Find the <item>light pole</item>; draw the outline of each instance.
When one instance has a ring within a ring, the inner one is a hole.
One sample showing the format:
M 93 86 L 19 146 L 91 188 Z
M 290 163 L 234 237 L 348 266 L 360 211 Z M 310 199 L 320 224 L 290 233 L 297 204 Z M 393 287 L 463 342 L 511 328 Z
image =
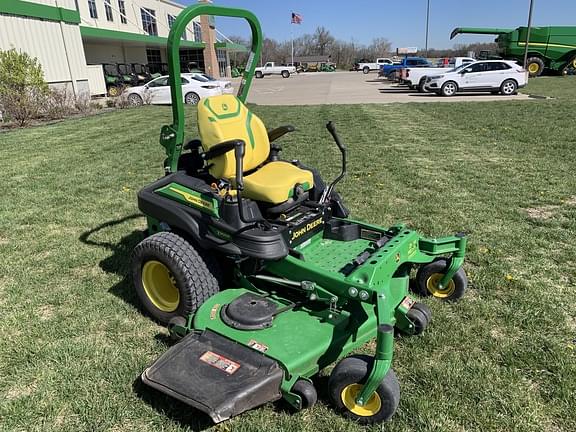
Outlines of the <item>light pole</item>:
M 527 67 L 527 63 L 529 47 L 530 37 L 532 22 L 533 10 L 534 0 L 530 0 L 529 12 L 527 29 L 526 40 L 525 50 L 524 57 L 524 61 L 523 65 L 526 70 Z
M 429 28 L 430 8 L 430 0 L 427 0 L 427 4 L 426 23 L 426 28 L 425 47 L 425 57 L 428 57 L 428 48 L 429 32 Z

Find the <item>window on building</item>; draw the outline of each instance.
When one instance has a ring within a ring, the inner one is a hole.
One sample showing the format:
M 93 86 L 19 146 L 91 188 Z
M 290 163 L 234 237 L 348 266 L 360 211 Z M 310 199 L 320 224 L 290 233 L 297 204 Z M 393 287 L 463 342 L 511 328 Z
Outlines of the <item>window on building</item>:
M 112 22 L 113 22 L 113 15 L 111 3 L 110 4 L 111 0 L 104 0 L 105 13 L 106 15 L 107 21 Z
M 218 63 L 219 68 L 220 76 L 224 77 L 227 76 L 227 68 L 228 64 L 227 60 L 226 51 L 222 49 L 217 49 L 216 52 Z
M 168 25 L 171 30 L 176 20 L 176 17 L 172 15 L 169 14 L 167 15 L 168 19 Z M 187 38 L 186 34 L 186 30 L 185 30 L 182 35 L 182 40 L 186 40 Z
M 88 5 L 89 9 L 90 17 L 96 19 L 98 18 L 97 8 L 96 5 L 95 0 L 88 0 Z
M 122 24 L 127 24 L 126 9 L 124 0 L 118 0 L 118 9 L 120 13 L 120 19 Z
M 191 69 L 198 70 L 204 70 L 204 58 L 202 49 L 180 49 L 180 54 L 181 72 L 186 73 L 190 72 Z
M 160 49 L 147 49 L 146 51 L 148 67 L 149 67 L 150 73 L 164 73 L 161 57 Z
M 158 35 L 156 16 L 154 10 L 146 8 L 141 8 L 141 16 L 142 20 L 143 30 L 150 35 L 154 35 L 154 36 Z
M 197 42 L 202 42 L 202 31 L 201 26 L 199 22 L 193 21 L 194 39 Z

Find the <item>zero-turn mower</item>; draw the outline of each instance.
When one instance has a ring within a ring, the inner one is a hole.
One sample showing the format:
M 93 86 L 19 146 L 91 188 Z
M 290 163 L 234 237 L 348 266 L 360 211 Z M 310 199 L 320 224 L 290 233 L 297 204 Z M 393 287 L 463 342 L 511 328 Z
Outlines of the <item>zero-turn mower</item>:
M 335 186 L 346 174 L 346 151 L 332 123 L 326 126 L 342 155 L 342 172 L 327 186 L 317 171 L 294 161 L 281 160 L 279 138 L 295 129 L 289 125 L 270 130 L 244 105 L 261 51 L 262 36 L 259 22 L 253 14 L 244 10 L 201 4 L 188 7 L 178 17 L 169 35 L 168 52 L 174 124 L 162 127 L 160 140 L 166 151 L 165 176 L 138 192 L 138 206 L 148 219 L 148 236 L 133 251 L 133 274 L 136 290 L 146 311 L 158 321 L 167 325 L 172 336 L 179 341 L 142 373 L 143 382 L 208 414 L 216 423 L 281 397 L 297 409 L 312 407 L 318 397 L 312 378 L 322 369 L 337 362 L 328 379 L 328 394 L 335 409 L 363 424 L 385 421 L 393 415 L 399 403 L 400 387 L 392 366 L 395 329 L 407 335 L 421 334 L 431 320 L 430 309 L 409 295 L 409 279 L 413 268 L 418 267 L 412 289 L 419 295 L 454 301 L 462 296 L 468 284 L 462 267 L 467 240 L 463 234 L 429 239 L 402 225 L 383 227 L 350 219 Z M 252 31 L 252 48 L 237 96 L 225 95 L 201 99 L 197 111 L 199 138 L 184 144 L 184 107 L 181 89 L 179 47 L 182 33 L 193 18 L 200 15 L 246 18 Z M 351 355 L 353 351 L 375 338 L 374 355 Z

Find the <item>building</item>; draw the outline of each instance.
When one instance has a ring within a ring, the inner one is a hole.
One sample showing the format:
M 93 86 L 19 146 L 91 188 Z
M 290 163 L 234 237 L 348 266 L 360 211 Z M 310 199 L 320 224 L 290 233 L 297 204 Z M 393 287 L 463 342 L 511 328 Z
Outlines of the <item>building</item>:
M 158 69 L 167 62 L 166 47 L 168 34 L 173 23 L 184 6 L 169 0 L 1 0 L 0 5 L 0 50 L 15 48 L 37 58 L 42 65 L 47 82 L 52 86 L 68 86 L 75 94 L 88 93 L 94 95 L 106 93 L 102 63 L 140 63 Z M 228 51 L 244 49 L 236 44 L 220 40 L 226 38 L 214 27 L 214 21 L 206 17 L 198 17 L 189 25 L 181 43 L 180 61 L 184 67 L 192 62 L 207 73 L 216 76 L 230 76 Z

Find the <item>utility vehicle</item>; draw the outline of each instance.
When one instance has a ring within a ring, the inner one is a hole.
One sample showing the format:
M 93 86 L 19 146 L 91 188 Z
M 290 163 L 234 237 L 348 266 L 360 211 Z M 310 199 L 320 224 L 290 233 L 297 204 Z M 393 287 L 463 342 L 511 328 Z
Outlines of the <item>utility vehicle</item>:
M 409 294 L 408 285 L 413 269 L 418 268 L 413 289 L 421 296 L 429 295 L 445 300 L 456 300 L 464 294 L 467 283 L 463 265 L 467 239 L 463 233 L 439 238 L 426 238 L 402 224 L 386 227 L 353 220 L 334 187 L 347 173 L 347 154 L 332 122 L 326 125 L 342 156 L 341 174 L 327 186 L 318 172 L 297 161 L 282 160 L 279 139 L 296 128 L 286 125 L 267 130 L 262 121 L 244 104 L 254 75 L 255 63 L 261 54 L 262 34 L 258 19 L 248 11 L 199 3 L 183 10 L 176 20 L 167 39 L 173 123 L 161 128 L 160 142 L 166 151 L 165 176 L 140 190 L 137 204 L 148 220 L 148 236 L 133 250 L 132 269 L 135 288 L 146 312 L 165 325 L 178 342 L 142 373 L 143 382 L 206 413 L 217 423 L 280 397 L 296 409 L 309 408 L 318 400 L 313 377 L 326 366 L 337 362 L 326 387 L 334 408 L 362 424 L 382 422 L 393 416 L 400 399 L 400 387 L 392 366 L 395 330 L 411 335 L 423 332 L 431 319 L 430 309 Z M 246 18 L 252 31 L 252 47 L 237 95 L 208 96 L 197 107 L 198 138 L 185 142 L 185 112 L 181 88 L 179 48 L 182 32 L 198 14 Z M 353 355 L 354 350 L 375 338 L 373 356 Z
M 268 62 L 262 67 L 257 67 L 255 70 L 255 78 L 262 78 L 268 75 L 280 75 L 284 78 L 288 78 L 291 74 L 296 73 L 296 67 L 283 65 L 278 66 L 273 62 Z

